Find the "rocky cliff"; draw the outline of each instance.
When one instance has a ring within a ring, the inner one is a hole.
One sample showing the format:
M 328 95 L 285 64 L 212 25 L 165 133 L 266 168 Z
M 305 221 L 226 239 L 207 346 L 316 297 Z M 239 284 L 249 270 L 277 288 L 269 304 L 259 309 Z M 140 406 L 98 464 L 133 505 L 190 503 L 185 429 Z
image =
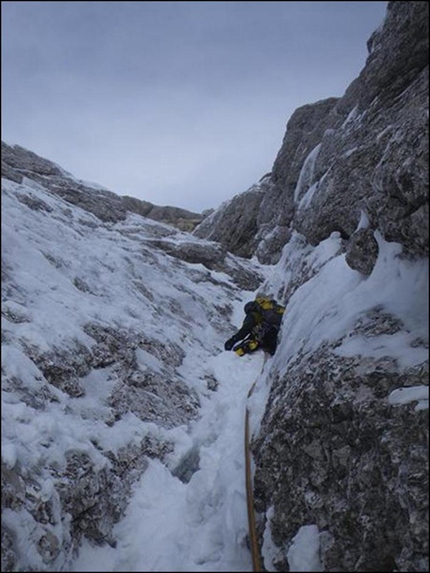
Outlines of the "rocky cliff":
M 260 390 L 267 395 L 266 407 L 254 425 L 255 496 L 259 522 L 260 544 L 266 570 L 291 571 L 296 540 L 310 527 L 316 527 L 321 567 L 325 571 L 428 571 L 428 92 L 428 2 L 389 2 L 384 22 L 368 41 L 369 54 L 365 68 L 340 100 L 331 99 L 301 108 L 293 114 L 271 174 L 260 182 L 258 200 L 240 238 L 235 221 L 244 216 L 238 195 L 194 231 L 200 237 L 209 234 L 236 253 L 246 244 L 248 256 L 256 255 L 262 262 L 277 263 L 275 274 L 259 291 L 272 294 L 287 306 L 278 353 L 260 379 Z M 401 391 L 423 389 L 427 401 L 401 400 Z M 367 299 L 359 311 L 354 304 L 361 292 Z
M 278 261 L 283 247 L 289 240 L 293 231 L 298 231 L 314 246 L 335 231 L 340 232 L 347 250 L 365 249 L 358 258 L 364 259 L 374 251 L 374 241 L 362 238 L 364 231 L 358 229 L 363 213 L 368 221 L 369 232 L 378 229 L 387 240 L 400 242 L 410 256 L 428 255 L 428 2 L 388 2 L 385 21 L 373 34 L 367 44 L 369 54 L 364 69 L 340 99 L 333 98 L 298 108 L 288 122 L 285 137 L 270 174 L 255 188 L 225 204 L 195 230 L 195 235 L 219 241 L 232 252 L 249 257 L 256 254 L 260 261 L 271 264 Z M 354 255 L 352 264 L 360 264 Z
M 266 570 L 288 571 L 293 563 L 295 541 L 309 526 L 316 527 L 321 567 L 326 571 L 428 571 L 428 405 L 421 408 L 419 401 L 393 400 L 391 393 L 428 386 L 428 2 L 388 2 L 385 20 L 369 39 L 366 66 L 340 99 L 333 98 L 301 107 L 292 116 L 271 173 L 245 193 L 237 195 L 200 224 L 193 233 L 218 241 L 232 252 L 275 265 L 275 274 L 259 291 L 272 294 L 287 306 L 278 352 L 259 382 L 268 404 L 254 425 L 255 497 L 259 521 L 260 546 Z M 358 313 L 353 301 L 365 290 L 367 301 Z M 392 353 L 394 340 L 399 340 L 401 353 Z M 403 359 L 418 352 L 415 359 Z

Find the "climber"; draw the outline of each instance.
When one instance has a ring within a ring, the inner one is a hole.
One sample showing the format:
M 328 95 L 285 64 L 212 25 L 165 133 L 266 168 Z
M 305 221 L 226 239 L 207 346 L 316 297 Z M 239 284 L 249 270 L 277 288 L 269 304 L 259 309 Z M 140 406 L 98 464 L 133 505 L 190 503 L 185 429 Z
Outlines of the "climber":
M 285 308 L 272 299 L 265 297 L 258 297 L 254 300 L 245 304 L 244 309 L 246 315 L 241 328 L 238 332 L 225 342 L 224 348 L 227 351 L 233 350 L 240 356 L 254 351 L 260 348 L 271 355 L 275 353 L 277 345 L 277 338 Z

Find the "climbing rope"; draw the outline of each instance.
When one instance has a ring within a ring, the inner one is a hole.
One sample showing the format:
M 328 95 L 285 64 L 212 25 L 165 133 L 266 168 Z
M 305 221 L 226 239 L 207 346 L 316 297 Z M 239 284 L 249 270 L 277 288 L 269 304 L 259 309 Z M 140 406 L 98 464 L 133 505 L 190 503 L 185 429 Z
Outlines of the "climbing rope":
M 249 443 L 249 412 L 248 407 L 246 407 L 245 418 L 245 465 L 246 491 L 248 515 L 249 535 L 254 573 L 263 571 L 261 567 L 260 553 L 256 529 L 254 506 L 253 485 L 251 467 L 251 457 Z M 248 393 L 248 398 L 252 395 L 257 381 L 259 379 L 255 380 Z M 265 353 L 265 358 L 263 363 L 262 370 L 268 357 L 268 353 Z

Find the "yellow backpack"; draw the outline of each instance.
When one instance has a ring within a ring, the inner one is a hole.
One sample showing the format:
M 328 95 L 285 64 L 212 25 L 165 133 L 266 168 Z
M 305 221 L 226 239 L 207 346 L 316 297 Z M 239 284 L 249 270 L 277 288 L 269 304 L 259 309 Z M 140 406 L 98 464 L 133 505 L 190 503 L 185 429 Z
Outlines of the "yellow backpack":
M 263 317 L 264 321 L 275 326 L 279 329 L 282 319 L 283 315 L 285 311 L 285 307 L 277 303 L 273 298 L 260 296 L 255 299 L 260 308 L 260 312 Z

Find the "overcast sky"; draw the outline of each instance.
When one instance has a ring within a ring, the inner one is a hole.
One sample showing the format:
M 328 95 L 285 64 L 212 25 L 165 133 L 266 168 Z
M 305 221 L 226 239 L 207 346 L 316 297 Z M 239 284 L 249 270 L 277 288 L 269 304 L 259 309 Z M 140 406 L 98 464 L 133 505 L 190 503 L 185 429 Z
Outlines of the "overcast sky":
M 388 2 L 370 1 L 342 2 L 40 2 L 2 1 L 2 140 L 21 145 L 59 164 L 78 178 L 96 182 L 121 195 L 130 195 L 160 205 L 172 205 L 199 212 L 216 206 L 247 189 L 271 169 L 282 142 L 287 122 L 296 108 L 332 96 L 342 96 L 350 83 L 360 74 L 367 57 L 366 41 L 383 20 Z

